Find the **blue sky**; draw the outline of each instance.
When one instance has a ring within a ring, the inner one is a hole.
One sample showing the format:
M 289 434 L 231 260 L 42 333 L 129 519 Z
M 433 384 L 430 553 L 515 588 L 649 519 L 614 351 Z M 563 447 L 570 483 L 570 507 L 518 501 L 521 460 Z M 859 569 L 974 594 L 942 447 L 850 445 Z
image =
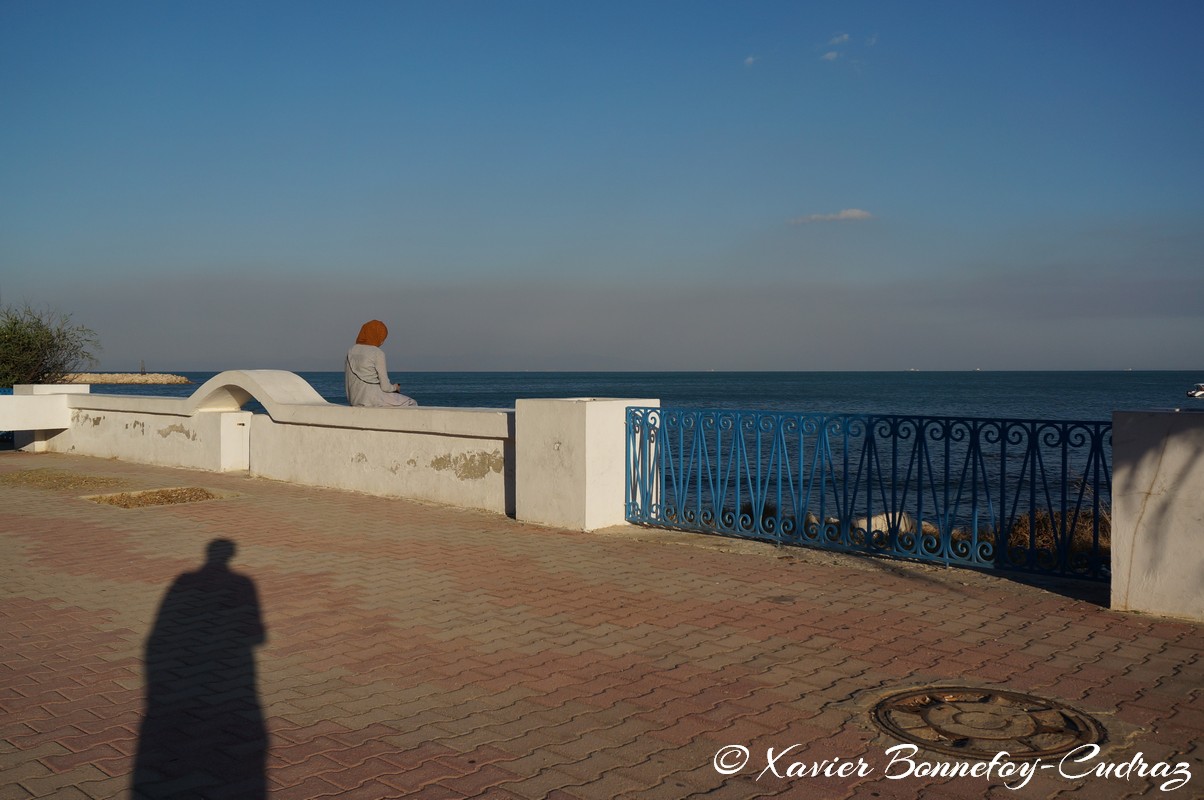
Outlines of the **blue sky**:
M 53 306 L 101 334 L 103 368 L 207 369 L 246 368 L 336 369 L 362 321 L 387 321 L 393 369 L 1197 369 L 1204 340 L 1204 48 L 1199 47 L 1204 5 L 1197 2 L 355 2 L 6 2 L 0 15 L 0 302 Z

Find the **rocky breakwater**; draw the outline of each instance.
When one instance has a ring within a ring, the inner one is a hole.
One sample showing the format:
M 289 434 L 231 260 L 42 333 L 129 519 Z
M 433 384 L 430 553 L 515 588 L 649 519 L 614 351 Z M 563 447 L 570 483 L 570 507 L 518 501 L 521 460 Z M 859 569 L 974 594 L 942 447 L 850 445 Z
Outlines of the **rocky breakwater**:
M 190 379 L 179 375 L 160 373 L 72 373 L 64 376 L 61 382 L 75 384 L 138 384 L 149 385 L 172 384 L 187 384 L 191 383 Z

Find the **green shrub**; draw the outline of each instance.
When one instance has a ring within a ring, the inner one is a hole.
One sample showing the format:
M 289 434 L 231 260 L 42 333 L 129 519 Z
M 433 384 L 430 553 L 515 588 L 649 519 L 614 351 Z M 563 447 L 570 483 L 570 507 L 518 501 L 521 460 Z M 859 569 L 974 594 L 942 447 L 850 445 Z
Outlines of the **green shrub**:
M 92 365 L 96 363 L 95 351 L 100 349 L 96 333 L 87 327 L 72 324 L 70 316 L 51 309 L 37 310 L 27 304 L 21 307 L 0 306 L 0 387 L 10 387 L 17 384 L 52 383 L 60 382 L 66 374 L 73 372 L 83 365 Z

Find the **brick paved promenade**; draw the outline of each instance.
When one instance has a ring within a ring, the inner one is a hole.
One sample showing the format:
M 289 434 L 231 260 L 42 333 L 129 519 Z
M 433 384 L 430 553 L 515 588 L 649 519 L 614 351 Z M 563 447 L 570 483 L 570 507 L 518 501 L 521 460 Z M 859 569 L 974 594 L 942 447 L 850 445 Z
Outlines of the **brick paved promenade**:
M 270 798 L 744 798 L 775 795 L 814 798 L 1010 798 L 1159 796 L 1164 777 L 1065 778 L 1046 768 L 1013 792 L 997 777 L 888 777 L 886 749 L 898 743 L 873 725 L 869 708 L 892 691 L 934 684 L 983 686 L 1039 695 L 1095 715 L 1107 729 L 1108 742 L 1095 762 L 1184 762 L 1192 779 L 1170 797 L 1204 797 L 1204 627 L 1112 612 L 1095 603 L 988 575 L 640 529 L 587 534 L 535 528 L 496 516 L 245 478 L 78 457 L 0 452 L 0 798 L 129 797 L 132 784 L 148 797 Z M 84 494 L 196 485 L 227 494 L 218 500 L 126 510 L 81 499 Z M 869 769 L 848 777 L 760 777 L 767 751 L 797 745 L 779 764 L 862 759 Z M 735 743 L 750 748 L 748 766 L 726 777 L 712 766 L 718 749 Z

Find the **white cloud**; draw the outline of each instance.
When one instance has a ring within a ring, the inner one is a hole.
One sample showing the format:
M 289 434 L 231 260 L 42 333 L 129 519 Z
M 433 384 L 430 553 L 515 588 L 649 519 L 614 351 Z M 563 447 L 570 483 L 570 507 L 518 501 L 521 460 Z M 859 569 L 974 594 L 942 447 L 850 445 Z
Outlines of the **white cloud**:
M 823 45 L 817 48 L 822 52 L 820 59 L 829 62 L 835 62 L 839 60 L 843 63 L 848 63 L 854 65 L 860 65 L 858 54 L 875 46 L 878 41 L 878 33 L 873 33 L 867 36 L 859 35 L 855 41 L 850 33 L 840 33 L 833 36 Z
M 788 224 L 799 225 L 822 222 L 847 221 L 856 221 L 872 219 L 873 215 L 866 211 L 859 209 L 854 208 L 842 210 L 836 213 L 822 214 L 815 214 L 791 219 Z
M 756 61 L 760 60 L 758 56 L 750 55 L 744 59 L 744 63 L 746 67 L 751 67 Z

